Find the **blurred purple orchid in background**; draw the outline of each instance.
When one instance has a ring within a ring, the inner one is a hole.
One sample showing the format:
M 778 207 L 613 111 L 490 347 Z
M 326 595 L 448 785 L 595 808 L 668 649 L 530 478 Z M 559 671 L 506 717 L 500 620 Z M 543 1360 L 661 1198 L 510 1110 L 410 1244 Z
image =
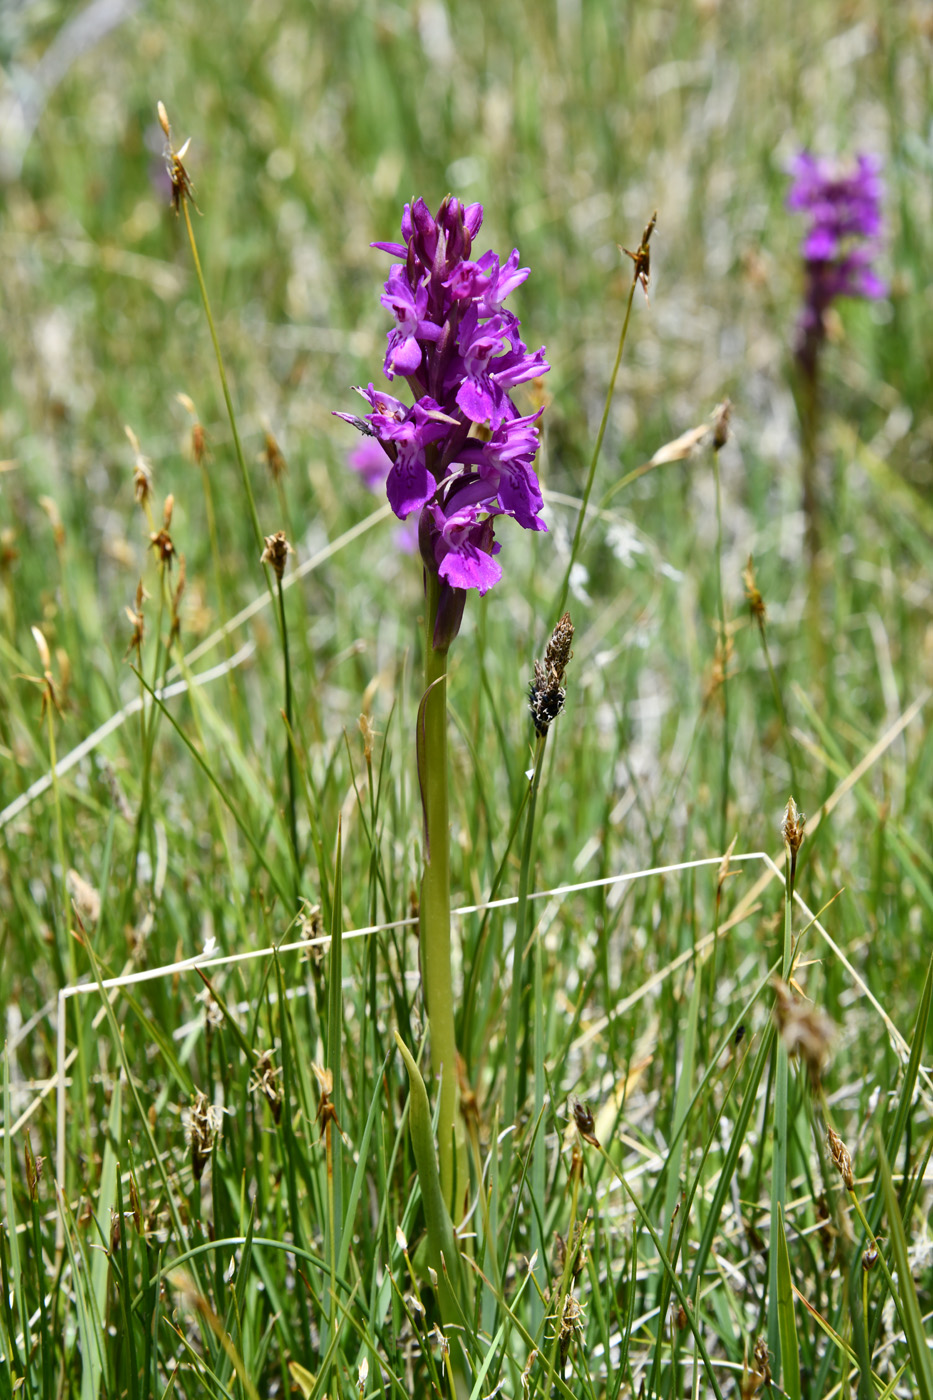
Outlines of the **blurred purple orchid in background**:
M 372 244 L 402 261 L 390 271 L 381 300 L 397 322 L 389 334 L 383 369 L 387 378 L 405 377 L 416 401 L 410 406 L 372 386 L 359 390 L 371 410 L 362 417 L 337 414 L 371 437 L 384 456 L 387 497 L 400 519 L 419 511 L 419 543 L 425 566 L 439 576 L 444 589 L 460 593 L 475 587 L 482 595 L 502 577 L 492 522 L 499 516 L 512 516 L 525 530 L 547 530 L 539 513 L 544 502 L 533 466 L 538 444 L 537 413 L 522 418 L 509 395 L 513 387 L 548 372 L 543 348 L 530 353 L 518 334 L 519 320 L 503 307 L 504 299 L 529 276 L 515 249 L 504 263 L 491 251 L 471 261 L 472 242 L 482 223 L 483 207 L 447 196 L 434 217 L 422 198 L 405 207 L 401 226 L 404 242 Z M 449 645 L 459 624 L 464 598 L 441 598 L 434 646 Z M 355 463 L 370 482 L 376 471 L 368 442 L 366 459 Z
M 809 379 L 815 378 L 818 353 L 826 334 L 825 313 L 837 296 L 877 299 L 885 297 L 888 288 L 872 267 L 882 229 L 881 205 L 884 191 L 880 158 L 859 153 L 854 169 L 843 174 L 835 163 L 802 150 L 791 163 L 790 171 L 793 181 L 787 197 L 787 208 L 809 215 L 809 224 L 801 246 L 806 275 L 805 298 L 797 329 L 796 358 Z

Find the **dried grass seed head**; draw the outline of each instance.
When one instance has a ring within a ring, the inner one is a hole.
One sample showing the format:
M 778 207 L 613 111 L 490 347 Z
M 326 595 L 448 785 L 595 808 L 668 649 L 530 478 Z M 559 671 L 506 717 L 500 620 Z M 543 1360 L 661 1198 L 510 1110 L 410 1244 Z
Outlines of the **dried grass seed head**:
M 52 498 L 46 495 L 38 496 L 38 503 L 47 516 L 53 531 L 53 536 L 56 547 L 60 548 L 65 543 L 65 531 L 57 504 Z
M 191 447 L 191 455 L 196 465 L 200 466 L 210 459 L 210 454 L 207 443 L 207 435 L 198 415 L 194 402 L 187 393 L 180 392 L 175 395 L 177 401 L 186 411 L 192 419 L 192 423 L 190 443 Z
M 794 798 L 790 796 L 781 821 L 781 833 L 785 844 L 793 856 L 797 854 L 803 841 L 806 818 L 805 814 L 798 810 Z
M 94 927 L 100 918 L 101 906 L 101 899 L 97 890 L 73 868 L 67 872 L 66 884 L 74 905 L 75 911 L 85 927 Z
M 547 646 L 543 661 L 534 661 L 534 678 L 529 689 L 529 707 L 536 732 L 540 736 L 546 735 L 551 724 L 563 710 L 566 694 L 563 684 L 566 668 L 572 656 L 572 645 L 574 629 L 569 613 L 565 612 L 556 625 Z
M 622 252 L 631 259 L 634 265 L 633 277 L 636 282 L 640 283 L 647 299 L 650 276 L 650 241 L 656 226 L 657 216 L 656 210 L 644 229 L 641 242 L 638 248 L 635 252 L 622 248 Z
M 221 1129 L 222 1119 L 221 1112 L 211 1102 L 203 1091 L 197 1090 L 193 1096 L 191 1106 L 183 1116 L 185 1139 L 190 1149 L 192 1169 L 195 1181 L 200 1181 L 205 1167 Z
M 731 402 L 727 396 L 714 410 L 712 416 L 713 438 L 713 445 L 714 451 L 719 452 L 725 445 L 728 440 L 732 406 Z
M 833 1162 L 839 1172 L 847 1191 L 854 1192 L 854 1178 L 851 1157 L 843 1141 L 830 1126 L 827 1132 L 827 1140 Z
M 126 424 L 124 430 L 133 452 L 134 464 L 133 481 L 135 499 L 140 506 L 146 508 L 152 493 L 152 468 L 147 458 L 142 453 L 137 436 L 131 427 Z
M 284 573 L 288 555 L 295 552 L 288 541 L 284 532 L 280 530 L 272 535 L 264 537 L 265 547 L 261 556 L 261 562 L 271 566 L 279 583 L 282 580 Z
M 829 1017 L 817 1007 L 807 1004 L 800 998 L 796 997 L 789 986 L 776 976 L 771 982 L 775 992 L 773 1016 L 776 1027 L 789 1055 L 800 1057 L 807 1067 L 813 1085 L 818 1085 L 829 1056 L 835 1028 Z
M 750 553 L 743 574 L 743 580 L 747 600 L 751 613 L 759 623 L 764 623 L 766 616 L 766 608 L 762 595 L 757 587 L 754 570 L 753 557 Z
M 266 429 L 264 435 L 264 447 L 262 456 L 274 482 L 278 483 L 287 473 L 288 469 L 287 462 L 274 435 L 270 430 Z
M 282 1070 L 273 1063 L 273 1051 L 265 1050 L 260 1054 L 254 1067 L 248 1087 L 250 1093 L 263 1095 L 270 1107 L 274 1120 L 278 1124 L 281 1118 L 282 1096 L 277 1080 Z
M 184 159 L 190 146 L 190 137 L 185 141 L 180 149 L 175 149 L 170 125 L 164 105 L 160 100 L 157 105 L 158 120 L 167 140 L 164 149 L 164 157 L 172 188 L 171 201 L 177 217 L 180 212 L 182 203 L 189 201 L 193 203 L 193 185 L 184 163 Z
M 175 555 L 175 547 L 169 532 L 164 526 L 161 530 L 150 532 L 150 544 L 158 556 L 160 563 L 171 568 Z

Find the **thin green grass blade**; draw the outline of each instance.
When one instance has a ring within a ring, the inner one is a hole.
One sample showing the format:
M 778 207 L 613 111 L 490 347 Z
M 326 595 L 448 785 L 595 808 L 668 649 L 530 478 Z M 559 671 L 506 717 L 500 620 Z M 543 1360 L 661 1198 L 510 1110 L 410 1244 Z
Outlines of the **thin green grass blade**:
M 369 1159 L 369 1147 L 373 1128 L 381 1101 L 382 1086 L 391 1055 L 390 1051 L 383 1062 L 380 1073 L 373 1078 L 374 1092 L 359 1146 L 357 1164 L 351 1184 L 344 1216 L 344 1227 L 337 1260 L 337 1277 L 342 1279 L 345 1275 L 353 1234 L 353 1224 L 365 1179 L 370 1166 Z
M 95 1322 L 92 1311 L 92 1297 L 86 1287 L 90 1276 L 86 1258 L 76 1250 L 72 1234 L 74 1225 L 69 1208 L 59 1187 L 59 1208 L 63 1215 L 64 1238 L 71 1270 L 76 1329 L 82 1360 L 80 1398 L 85 1400 L 96 1395 L 104 1368 L 104 1359 L 101 1349 L 101 1333 Z
M 777 1220 L 777 1237 L 775 1242 L 777 1257 L 777 1295 L 773 1304 L 776 1308 L 781 1344 L 781 1359 L 784 1392 L 792 1400 L 801 1400 L 801 1388 L 799 1354 L 794 1305 L 794 1295 L 783 1213 L 779 1206 Z
M 330 953 L 328 965 L 328 1003 L 326 1037 L 326 1062 L 331 1078 L 331 1102 L 334 1120 L 322 1123 L 328 1155 L 328 1221 L 326 1253 L 331 1265 L 331 1293 L 335 1292 L 338 1275 L 337 1262 L 340 1253 L 343 1228 L 342 1136 L 340 1127 L 343 1111 L 342 1055 L 344 1026 L 343 1015 L 343 964 L 342 827 L 338 821 L 335 861 Z
M 22 1334 L 24 1351 L 27 1359 L 31 1350 L 28 1306 L 26 1302 L 25 1288 L 17 1227 L 17 1215 L 13 1192 L 14 1170 L 12 1150 L 12 1137 L 9 1131 L 3 1131 L 4 1190 L 6 1212 L 4 1221 L 10 1252 L 10 1269 L 15 1315 L 12 1325 L 14 1331 L 17 1325 Z M 3 1058 L 3 1121 L 6 1126 L 13 1122 L 10 1095 L 9 1070 L 9 1054 L 5 1043 Z M 10 1338 L 11 1352 L 15 1345 L 15 1337 Z M 28 1374 L 28 1358 L 24 1367 Z
M 119 1225 L 119 1250 L 120 1264 L 119 1297 L 127 1351 L 127 1369 L 129 1373 L 129 1400 L 139 1400 L 140 1391 L 136 1345 L 136 1332 L 129 1278 L 129 1253 L 127 1247 L 127 1235 L 128 1223 L 124 1208 L 120 1164 L 118 1160 L 116 1176 L 117 1205 Z
M 119 1167 L 113 1144 L 120 1142 L 122 1117 L 122 1082 L 119 1072 L 115 1077 L 107 1127 L 108 1131 L 104 1149 L 96 1214 L 99 1234 L 102 1239 L 109 1242 L 111 1231 L 111 1213 L 116 1204 L 116 1178 Z M 110 1267 L 109 1255 L 101 1249 L 94 1251 L 91 1267 L 91 1290 L 94 1302 L 94 1317 L 105 1319 Z M 98 1376 L 95 1395 L 99 1393 L 102 1376 Z
M 781 1345 L 780 1310 L 777 1305 L 780 1289 L 778 1274 L 780 1253 L 777 1245 L 783 1214 L 786 1209 L 788 1141 L 788 1100 L 789 1074 L 788 1051 L 782 1039 L 778 1037 L 776 1044 L 775 1082 L 769 1242 L 769 1279 L 768 1342 L 772 1357 L 772 1373 L 777 1383 L 783 1376 Z M 784 928 L 781 978 L 786 982 L 791 974 L 792 948 L 793 881 L 790 848 L 786 847 L 786 872 L 784 894 Z
M 879 1167 L 889 1230 L 890 1243 L 897 1273 L 897 1288 L 900 1301 L 900 1311 L 914 1372 L 914 1377 L 920 1400 L 933 1400 L 933 1365 L 909 1258 L 908 1244 L 888 1161 L 879 1132 L 876 1136 L 876 1147 L 879 1157 Z
M 631 1188 L 621 1170 L 612 1160 L 604 1148 L 600 1147 L 601 1155 L 619 1182 L 635 1209 L 643 1226 L 651 1238 L 664 1271 L 684 1313 L 687 1325 L 693 1334 L 703 1363 L 703 1369 L 710 1387 L 717 1400 L 724 1400 L 717 1380 L 710 1356 L 702 1337 L 699 1324 L 693 1312 L 692 1305 L 685 1292 L 667 1252 L 644 1207 Z

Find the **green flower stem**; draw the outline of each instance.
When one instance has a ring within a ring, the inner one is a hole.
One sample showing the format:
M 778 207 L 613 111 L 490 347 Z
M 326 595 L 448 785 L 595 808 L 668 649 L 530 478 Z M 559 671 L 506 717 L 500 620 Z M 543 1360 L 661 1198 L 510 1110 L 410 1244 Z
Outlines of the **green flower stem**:
M 779 1258 L 778 1241 L 781 1219 L 786 1213 L 788 1131 L 788 1099 L 789 1077 L 788 1052 L 783 1040 L 779 1035 L 776 1045 L 775 1089 L 769 1251 L 768 1345 L 773 1359 L 773 1375 L 776 1383 L 780 1382 L 782 1354 L 779 1325 L 780 1311 L 778 1307 L 778 1268 Z M 785 914 L 782 965 L 782 980 L 787 982 L 791 973 L 792 949 L 793 860 L 790 847 L 786 846 Z
M 294 864 L 295 906 L 299 906 L 299 890 L 301 875 L 301 860 L 297 827 L 297 783 L 295 766 L 293 696 L 292 680 L 282 578 L 277 575 L 277 592 L 280 628 L 283 652 L 286 728 L 288 732 L 286 748 L 288 787 L 288 807 L 289 829 Z
M 728 839 L 728 815 L 730 760 L 730 723 L 728 665 L 728 646 L 722 571 L 723 544 L 722 499 L 718 450 L 713 452 L 716 510 L 717 536 L 717 601 L 722 669 L 722 694 L 723 712 L 720 826 L 720 850 L 725 852 Z
M 428 570 L 425 616 L 425 690 L 418 716 L 418 756 L 424 818 L 424 866 L 420 897 L 419 939 L 422 982 L 430 1027 L 432 1063 L 441 1080 L 438 1133 L 441 1191 L 453 1220 L 459 1218 L 457 1199 L 462 1202 L 468 1179 L 465 1137 L 458 1119 L 458 1084 L 451 958 L 449 819 L 446 690 L 447 648 L 436 649 L 432 643 L 440 593 L 440 579 Z

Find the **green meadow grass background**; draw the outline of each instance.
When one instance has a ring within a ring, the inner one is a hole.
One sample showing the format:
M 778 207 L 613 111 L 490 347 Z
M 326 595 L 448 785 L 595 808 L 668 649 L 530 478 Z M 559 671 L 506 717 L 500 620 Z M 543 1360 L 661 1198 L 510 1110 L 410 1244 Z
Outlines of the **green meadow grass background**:
M 0 1395 L 104 1395 L 449 1394 L 417 1246 L 422 1224 L 393 1029 L 417 1046 L 423 1029 L 415 933 L 407 925 L 317 952 L 218 968 L 212 1001 L 192 971 L 68 1005 L 64 1197 L 55 1201 L 57 992 L 99 975 L 152 969 L 202 952 L 241 953 L 313 934 L 405 920 L 419 879 L 420 814 L 413 741 L 419 690 L 421 570 L 383 518 L 341 543 L 379 504 L 347 467 L 355 384 L 382 383 L 387 259 L 368 244 L 396 238 L 404 200 L 453 194 L 485 204 L 479 248 L 518 249 L 531 274 L 514 299 L 529 347 L 548 346 L 540 469 L 550 534 L 501 529 L 503 583 L 468 608 L 450 663 L 454 905 L 517 892 L 520 840 L 510 845 L 532 756 L 526 687 L 551 628 L 622 323 L 635 246 L 656 209 L 649 301 L 638 291 L 569 597 L 576 633 L 566 712 L 553 729 L 539 807 L 533 888 L 548 889 L 737 851 L 782 856 L 779 823 L 790 792 L 811 818 L 796 885 L 838 951 L 795 909 L 799 988 L 837 1028 L 821 1091 L 792 1066 L 787 1241 L 796 1305 L 800 1395 L 929 1394 L 929 1359 L 909 1322 L 932 1308 L 928 1162 L 932 1140 L 924 991 L 933 915 L 931 687 L 933 12 L 929 4 L 557 3 L 215 3 L 72 7 L 47 1 L 0 8 L 0 809 L 0 981 L 5 1027 Z M 767 1039 L 784 914 L 782 885 L 750 861 L 718 885 L 715 864 L 536 903 L 544 1053 L 506 1034 L 513 912 L 459 920 L 460 1035 L 491 1222 L 475 1211 L 477 1394 L 546 1395 L 554 1324 L 527 1257 L 543 1239 L 552 1289 L 561 1279 L 551 1240 L 586 1218 L 587 1258 L 574 1292 L 583 1309 L 552 1383 L 572 1396 L 756 1394 L 752 1352 L 769 1327 L 767 1246 L 774 1105 Z M 825 355 L 819 466 L 822 554 L 813 570 L 805 554 L 791 342 L 801 289 L 800 220 L 785 211 L 787 161 L 799 147 L 885 158 L 885 302 L 837 306 Z M 282 655 L 274 609 L 262 609 L 190 666 L 194 673 L 252 651 L 207 685 L 133 715 L 44 793 L 7 816 L 18 796 L 142 690 L 128 659 L 138 580 L 146 587 L 142 668 L 147 685 L 267 590 L 189 247 L 166 190 L 156 103 L 164 101 L 194 185 L 194 227 L 262 532 L 287 531 L 297 568 L 339 544 L 285 594 L 299 775 L 300 919 L 289 843 Z M 851 1149 L 859 1197 L 897 1276 L 898 1314 L 881 1270 L 862 1273 L 863 1229 L 820 1144 L 830 1121 Z M 730 442 L 636 474 L 657 452 L 729 398 Z M 172 543 L 186 564 L 179 639 L 167 661 L 172 590 L 148 542 L 172 494 Z M 195 1181 L 184 1120 L 198 1089 L 225 1112 L 210 1167 Z M 339 1040 L 341 1146 L 325 1152 L 316 1074 Z M 571 1188 L 571 1094 L 590 1104 L 606 1155 L 586 1146 L 578 1193 Z M 135 502 L 129 426 L 152 470 L 152 525 Z M 497 1118 L 507 1064 L 526 1063 L 519 1123 Z M 44 714 L 34 626 L 46 637 L 60 710 Z M 697 1323 L 684 1325 L 646 1220 L 666 1247 Z M 776 690 L 742 578 L 753 554 Z M 273 1051 L 280 1121 L 257 1087 L 256 1051 Z M 886 1140 L 900 1208 L 883 1213 L 877 1130 Z M 191 457 L 191 417 L 176 395 L 192 399 L 210 451 L 202 470 Z M 534 1077 L 547 1075 L 544 1120 L 531 1115 Z M 528 1166 L 537 1134 L 546 1146 L 543 1179 Z M 376 730 L 369 755 L 357 722 L 364 712 Z M 270 472 L 269 434 L 289 469 Z M 28 1153 L 46 1162 L 32 1190 Z

